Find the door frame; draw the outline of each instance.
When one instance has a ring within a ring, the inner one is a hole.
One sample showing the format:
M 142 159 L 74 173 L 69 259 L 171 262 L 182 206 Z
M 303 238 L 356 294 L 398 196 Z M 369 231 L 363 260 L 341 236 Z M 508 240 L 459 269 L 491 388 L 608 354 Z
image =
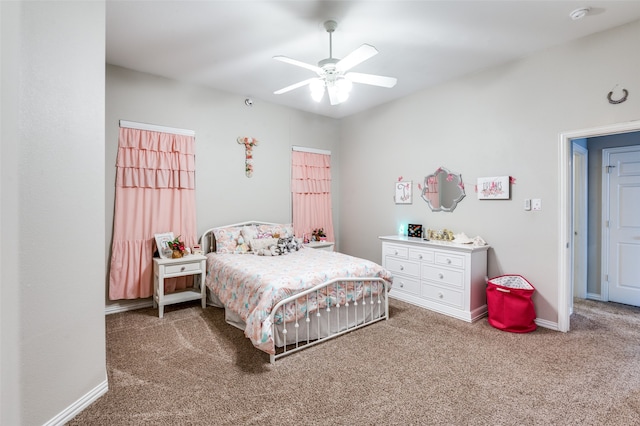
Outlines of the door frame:
M 572 169 L 571 165 L 572 159 L 572 140 L 577 139 L 640 131 L 640 120 L 623 123 L 619 123 L 597 127 L 564 132 L 559 134 L 559 206 L 558 229 L 559 233 L 558 244 L 559 261 L 558 276 L 558 331 L 565 332 L 570 331 L 570 315 L 572 303 L 571 295 L 573 283 L 572 228 Z
M 587 278 L 588 274 L 587 267 L 588 256 L 587 252 L 588 222 L 588 149 L 576 143 L 572 143 L 572 219 L 572 228 L 574 236 L 573 240 L 574 242 L 572 257 L 573 266 L 572 270 L 573 276 L 572 296 L 570 299 L 571 306 L 573 306 L 573 297 L 583 298 L 587 298 Z M 575 245 L 575 236 L 577 232 L 580 236 L 581 246 Z M 579 264 L 579 269 L 582 280 L 577 282 L 578 278 L 575 273 L 578 268 Z M 579 168 L 577 164 L 576 158 L 582 158 Z M 580 218 L 581 223 L 576 223 L 576 218 Z M 578 198 L 580 205 L 576 205 L 576 198 Z M 579 176 L 579 182 L 576 181 L 576 176 Z M 579 196 L 575 195 L 580 192 Z

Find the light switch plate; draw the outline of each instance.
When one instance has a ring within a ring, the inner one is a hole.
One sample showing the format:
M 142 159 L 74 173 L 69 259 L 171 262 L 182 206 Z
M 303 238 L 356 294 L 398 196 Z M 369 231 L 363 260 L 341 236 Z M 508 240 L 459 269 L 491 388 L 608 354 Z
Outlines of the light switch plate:
M 531 209 L 531 199 L 525 199 L 524 202 L 524 210 L 526 211 L 530 211 Z
M 541 199 L 533 199 L 531 200 L 532 204 L 532 210 L 537 211 L 541 210 Z

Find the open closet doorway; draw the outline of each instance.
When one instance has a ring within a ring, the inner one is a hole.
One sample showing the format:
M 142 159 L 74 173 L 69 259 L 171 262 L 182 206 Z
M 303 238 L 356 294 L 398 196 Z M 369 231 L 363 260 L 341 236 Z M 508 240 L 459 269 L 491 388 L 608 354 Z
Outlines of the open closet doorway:
M 560 134 L 560 154 L 559 158 L 560 178 L 559 253 L 558 319 L 558 330 L 565 332 L 570 330 L 570 317 L 573 305 L 574 287 L 574 279 L 576 275 L 575 260 L 580 258 L 580 254 L 576 252 L 574 231 L 575 227 L 574 194 L 576 190 L 574 186 L 574 143 L 582 139 L 636 132 L 640 132 L 640 121 L 635 121 L 594 128 L 573 131 Z M 594 238 L 599 237 L 590 229 L 588 233 L 589 237 Z M 600 264 L 600 256 L 596 263 Z

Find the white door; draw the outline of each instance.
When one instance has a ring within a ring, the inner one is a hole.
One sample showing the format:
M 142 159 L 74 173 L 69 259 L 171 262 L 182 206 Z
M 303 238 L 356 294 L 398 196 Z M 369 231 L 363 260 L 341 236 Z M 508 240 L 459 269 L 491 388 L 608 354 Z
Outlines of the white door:
M 603 187 L 608 191 L 608 215 L 604 214 L 604 220 L 608 220 L 608 228 L 605 229 L 608 260 L 604 273 L 604 281 L 608 283 L 608 300 L 629 305 L 640 306 L 640 145 L 631 147 L 607 149 L 603 150 L 604 179 L 608 180 L 608 186 L 603 183 Z

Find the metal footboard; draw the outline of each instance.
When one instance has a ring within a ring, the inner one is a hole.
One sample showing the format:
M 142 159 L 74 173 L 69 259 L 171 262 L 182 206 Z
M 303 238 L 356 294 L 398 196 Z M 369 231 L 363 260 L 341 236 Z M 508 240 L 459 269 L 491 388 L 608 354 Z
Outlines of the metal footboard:
M 349 277 L 333 279 L 300 293 L 290 296 L 276 304 L 270 315 L 272 327 L 272 335 L 275 340 L 278 317 L 284 321 L 286 307 L 298 314 L 301 308 L 304 312 L 303 316 L 295 315 L 295 319 L 289 322 L 284 322 L 282 332 L 284 343 L 281 349 L 276 348 L 276 353 L 270 355 L 270 362 L 274 364 L 275 360 L 333 338 L 379 321 L 388 319 L 389 315 L 388 295 L 389 283 L 380 277 Z M 321 324 L 326 325 L 326 331 L 321 333 Z M 361 290 L 361 297 L 358 299 L 358 290 Z M 311 330 L 314 322 L 317 330 Z M 312 321 L 312 316 L 317 317 Z M 353 283 L 350 287 L 347 283 Z M 315 338 L 309 337 L 315 334 Z

